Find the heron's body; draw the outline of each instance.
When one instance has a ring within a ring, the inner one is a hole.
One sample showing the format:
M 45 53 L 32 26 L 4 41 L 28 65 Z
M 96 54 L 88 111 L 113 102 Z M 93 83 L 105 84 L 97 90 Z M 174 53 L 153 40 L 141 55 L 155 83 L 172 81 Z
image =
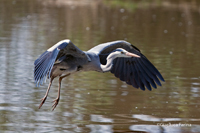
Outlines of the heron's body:
M 42 100 L 41 104 L 40 104 L 39 108 L 42 106 L 46 99 L 51 86 L 51 84 L 54 78 L 59 77 L 59 81 L 58 96 L 53 106 L 53 110 L 56 107 L 59 101 L 60 95 L 61 80 L 65 77 L 76 72 L 81 71 L 85 71 L 110 72 L 114 74 L 118 78 L 126 83 L 131 85 L 136 88 L 140 88 L 145 91 L 145 87 L 151 91 L 151 86 L 156 88 L 156 83 L 161 86 L 161 84 L 158 78 L 163 81 L 164 81 L 163 77 L 155 67 L 150 62 L 140 51 L 139 49 L 129 43 L 125 41 L 116 41 L 102 44 L 98 45 L 93 48 L 89 50 L 84 52 L 79 49 L 69 40 L 64 40 L 59 42 L 50 48 L 39 57 L 35 62 L 34 77 L 37 85 L 42 84 L 47 77 L 51 79 L 46 94 Z

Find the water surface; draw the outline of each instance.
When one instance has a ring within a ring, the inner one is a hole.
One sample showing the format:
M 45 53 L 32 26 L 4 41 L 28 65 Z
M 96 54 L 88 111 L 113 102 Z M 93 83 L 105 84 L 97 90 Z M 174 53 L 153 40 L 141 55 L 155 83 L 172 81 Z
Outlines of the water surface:
M 137 131 L 146 132 L 159 133 L 163 132 L 168 133 L 175 132 L 179 133 L 186 132 L 200 132 L 200 116 L 199 112 L 200 104 L 200 59 L 200 44 L 200 3 L 196 1 L 190 2 L 183 0 L 178 3 L 169 0 L 164 2 L 160 1 L 143 2 L 137 1 L 116 2 L 108 1 L 60 1 L 12 0 L 0 0 L 0 71 L 1 75 L 0 86 L 0 132 L 86 132 L 96 133 L 125 132 Z M 139 48 L 142 52 L 158 69 L 162 74 L 166 81 L 162 86 L 152 90 L 152 91 L 136 89 L 122 82 L 110 73 L 84 72 L 75 74 L 63 80 L 61 92 L 61 99 L 59 104 L 53 112 L 51 111 L 52 101 L 56 98 L 57 94 L 58 80 L 54 80 L 49 96 L 45 104 L 39 109 L 40 100 L 45 94 L 47 88 L 48 82 L 39 88 L 35 87 L 33 76 L 33 63 L 36 58 L 47 49 L 57 42 L 66 38 L 70 39 L 76 46 L 83 50 L 87 50 L 98 44 L 110 41 L 119 40 L 126 40 Z

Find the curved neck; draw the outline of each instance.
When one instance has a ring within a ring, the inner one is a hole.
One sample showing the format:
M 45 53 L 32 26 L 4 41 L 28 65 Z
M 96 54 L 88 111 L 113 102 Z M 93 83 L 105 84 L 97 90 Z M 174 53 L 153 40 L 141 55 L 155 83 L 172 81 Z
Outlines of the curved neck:
M 106 65 L 102 65 L 101 63 L 101 66 L 100 66 L 103 72 L 107 72 L 110 71 L 113 65 L 113 60 L 118 57 L 118 55 L 113 53 L 111 54 L 107 57 L 107 61 Z

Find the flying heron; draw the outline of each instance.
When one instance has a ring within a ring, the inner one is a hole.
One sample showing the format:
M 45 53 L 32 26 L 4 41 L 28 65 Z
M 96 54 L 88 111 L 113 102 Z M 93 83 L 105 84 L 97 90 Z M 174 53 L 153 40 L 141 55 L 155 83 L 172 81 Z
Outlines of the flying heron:
M 59 77 L 58 95 L 54 102 L 52 106 L 53 111 L 59 103 L 61 83 L 62 79 L 76 72 L 83 71 L 111 72 L 118 78 L 122 81 L 124 81 L 128 84 L 136 88 L 140 88 L 145 91 L 145 86 L 149 90 L 151 90 L 151 86 L 157 88 L 156 84 L 161 86 L 159 79 L 164 82 L 164 79 L 160 73 L 150 61 L 141 53 L 139 49 L 128 42 L 124 41 L 116 41 L 100 44 L 87 51 L 82 51 L 71 42 L 71 41 L 67 39 L 59 42 L 50 48 L 41 55 L 35 60 L 34 65 L 35 65 L 34 70 L 34 77 L 36 85 L 37 86 L 41 85 L 48 77 L 50 80 L 45 96 L 41 99 L 41 103 L 38 108 L 41 108 L 47 98 L 52 82 L 54 78 Z

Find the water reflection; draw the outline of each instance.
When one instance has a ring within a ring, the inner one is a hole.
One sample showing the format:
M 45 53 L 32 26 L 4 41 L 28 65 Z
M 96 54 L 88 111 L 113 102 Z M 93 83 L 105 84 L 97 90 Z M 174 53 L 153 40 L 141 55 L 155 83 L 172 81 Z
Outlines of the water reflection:
M 131 132 L 135 131 L 148 132 L 200 132 L 200 122 L 199 107 L 200 95 L 199 72 L 198 68 L 200 67 L 199 54 L 200 31 L 199 2 L 197 1 L 190 2 L 183 0 L 178 3 L 170 0 L 162 2 L 162 1 L 143 2 L 137 1 L 133 3 L 132 1 L 123 2 L 119 1 L 74 1 L 44 1 L 6 0 L 0 0 L 0 71 L 1 75 L 0 86 L 0 131 L 3 132 L 97 132 Z M 47 100 L 42 109 L 38 110 L 40 100 L 44 95 L 48 84 L 36 89 L 33 79 L 33 62 L 38 56 L 53 44 L 65 38 L 70 38 L 81 50 L 86 50 L 100 43 L 116 40 L 127 40 L 140 48 L 142 52 L 146 55 L 161 72 L 166 80 L 163 86 L 150 92 L 138 90 L 116 79 L 112 74 L 108 73 L 103 74 L 94 72 L 80 73 L 73 75 L 63 81 L 61 93 L 61 100 L 58 106 L 54 112 L 50 112 L 53 99 L 56 98 L 58 82 L 55 80 Z M 192 127 L 182 126 L 177 127 L 156 125 L 157 123 L 170 124 L 177 124 L 181 123 L 192 124 Z

